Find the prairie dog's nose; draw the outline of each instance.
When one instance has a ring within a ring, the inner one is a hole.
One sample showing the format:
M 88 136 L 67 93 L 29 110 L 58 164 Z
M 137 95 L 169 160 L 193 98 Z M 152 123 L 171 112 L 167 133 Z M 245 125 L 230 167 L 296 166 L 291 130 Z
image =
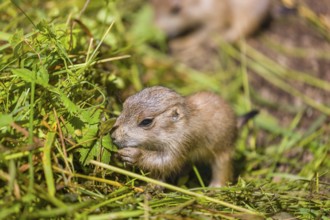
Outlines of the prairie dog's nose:
M 123 146 L 123 142 L 121 132 L 122 134 L 121 128 L 118 127 L 120 126 L 114 126 L 110 131 L 110 136 L 112 140 L 112 143 L 116 145 L 118 148 L 122 148 Z
M 113 126 L 110 131 L 110 136 L 113 142 L 115 142 L 116 138 L 116 132 L 115 132 L 118 128 L 118 126 Z

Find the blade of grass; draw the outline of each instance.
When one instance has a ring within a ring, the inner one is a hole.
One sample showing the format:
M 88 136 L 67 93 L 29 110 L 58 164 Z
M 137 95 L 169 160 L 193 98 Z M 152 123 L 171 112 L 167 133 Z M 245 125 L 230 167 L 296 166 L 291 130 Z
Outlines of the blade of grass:
M 38 29 L 37 28 L 33 21 L 25 12 L 16 2 L 15 0 L 11 0 L 11 2 L 15 7 L 19 9 L 30 22 L 34 27 L 34 28 Z
M 92 202 L 93 201 L 87 201 L 87 202 L 72 204 L 67 204 L 65 207 L 57 208 L 42 210 L 38 210 L 31 213 L 27 213 L 22 215 L 21 217 L 24 219 L 31 219 L 50 218 L 54 218 L 60 216 L 66 215 L 71 215 L 76 211 L 85 207 L 89 207 Z
M 330 60 L 330 56 L 329 52 L 325 50 L 321 50 L 313 48 L 303 48 L 285 45 L 271 38 L 265 37 L 266 38 L 262 38 L 262 40 L 266 45 L 277 53 L 284 54 L 288 56 L 300 58 L 304 58 L 308 57 L 312 55 L 314 57 L 319 59 Z
M 112 22 L 111 23 L 101 39 L 99 43 L 96 47 L 95 50 L 94 50 L 89 58 L 89 60 L 84 64 L 83 68 L 78 70 L 77 73 L 77 75 L 79 75 L 85 71 L 85 69 L 89 67 L 97 55 L 98 50 L 103 42 L 105 38 L 108 34 L 112 28 L 114 24 L 114 21 Z
M 147 196 L 144 196 L 144 201 L 143 206 L 144 214 L 143 216 L 144 220 L 149 220 L 150 218 L 150 209 L 149 202 Z
M 13 204 L 11 207 L 7 208 L 1 208 L 0 213 L 0 219 L 4 219 L 8 218 L 9 219 L 13 217 L 13 215 L 14 215 L 19 212 L 21 208 L 21 204 Z M 10 217 L 11 215 L 12 217 Z
M 4 180 L 8 182 L 9 187 L 8 191 L 11 192 L 10 185 L 11 184 L 10 181 L 13 181 L 13 185 L 12 189 L 14 194 L 16 198 L 17 199 L 21 199 L 20 187 L 19 186 L 16 179 L 12 180 L 11 175 L 8 174 L 1 170 L 0 171 L 0 179 Z M 13 161 L 12 159 L 11 161 Z M 1 213 L 0 215 L 1 217 Z
M 205 185 L 197 168 L 194 164 L 193 166 L 193 170 L 198 180 L 200 185 L 201 185 L 202 188 L 205 188 Z
M 52 145 L 54 141 L 56 133 L 51 131 L 47 133 L 46 140 L 43 150 L 43 155 L 42 159 L 44 171 L 47 187 L 48 192 L 50 196 L 54 196 L 55 194 L 55 183 L 51 166 L 51 151 Z
M 73 176 L 74 177 L 76 177 L 90 180 L 95 181 L 101 182 L 117 187 L 122 187 L 123 185 L 118 182 L 101 178 L 90 176 L 82 175 L 84 174 L 71 173 L 67 171 L 54 166 L 53 165 L 53 169 L 58 172 Z
M 34 109 L 35 91 L 35 81 L 37 76 L 37 72 L 35 71 L 33 71 L 33 75 L 34 80 L 32 81 L 30 85 L 31 89 L 30 98 L 30 106 L 29 125 L 29 134 L 28 143 L 31 147 L 33 144 L 33 133 L 34 125 L 33 127 L 34 119 Z M 33 157 L 33 151 L 30 151 L 28 159 L 29 161 L 29 192 L 32 193 L 34 186 L 34 176 Z
M 11 155 L 7 155 L 3 158 L 6 160 L 10 160 L 20 158 L 27 156 L 29 156 L 29 155 L 31 152 L 31 150 L 27 151 L 24 151 L 16 153 L 10 154 Z M 42 152 L 43 150 L 43 148 L 40 148 L 35 151 L 37 152 Z
M 305 146 L 314 140 L 318 137 L 319 137 L 323 136 L 321 135 L 324 134 L 324 129 L 320 129 L 308 135 L 303 135 L 306 137 L 299 141 L 299 143 L 297 145 L 304 147 Z
M 296 135 L 296 133 L 291 133 L 293 134 L 289 136 L 285 136 L 282 140 L 278 148 L 278 149 L 277 153 L 279 157 L 283 154 L 282 153 L 290 147 L 293 145 L 291 144 L 290 146 L 290 142 L 292 139 L 296 140 L 294 143 L 295 143 L 302 138 L 301 135 Z M 290 130 L 294 131 L 297 127 L 299 123 L 302 119 L 305 111 L 299 111 L 291 122 L 289 126 L 289 130 Z M 299 139 L 297 140 L 295 139 Z
M 60 153 L 63 157 L 62 157 L 65 164 L 65 168 L 70 172 L 71 172 L 71 168 L 70 167 L 67 153 L 66 146 L 64 142 L 64 139 L 61 127 L 60 121 L 59 121 L 56 109 L 53 109 L 53 111 L 55 119 L 57 125 L 57 129 L 59 137 L 61 142 L 62 150 Z
M 25 197 L 26 202 L 30 202 L 37 197 L 39 201 L 43 201 L 44 204 L 48 204 L 48 202 L 52 205 L 60 208 L 64 208 L 68 206 L 62 201 L 54 196 L 52 196 L 46 192 L 45 193 L 44 185 L 42 185 L 34 184 L 34 194 L 28 194 L 27 197 Z M 23 192 L 27 191 L 29 186 L 22 184 L 21 187 Z
M 96 56 L 96 54 L 98 50 L 103 42 L 105 38 L 108 34 L 112 28 L 114 24 L 114 21 L 112 22 L 111 23 L 101 39 L 99 43 L 91 55 L 89 61 L 88 59 L 88 63 L 92 63 L 91 62 Z
M 306 19 L 314 25 L 316 30 L 321 34 L 322 34 L 325 39 L 329 42 L 330 42 L 330 40 L 329 29 L 327 25 L 323 23 L 323 21 L 306 5 L 302 3 L 301 3 L 298 8 L 298 12 L 300 16 Z
M 96 215 L 92 215 L 88 217 L 88 220 L 100 220 L 117 219 L 121 219 L 137 217 L 142 215 L 143 213 L 144 215 L 144 210 L 136 210 L 130 211 L 124 210 L 126 211 L 115 212 L 104 214 Z
M 246 47 L 246 43 L 244 42 L 242 42 L 241 47 L 240 57 L 241 65 L 241 72 L 243 81 L 243 85 L 245 98 L 245 102 L 247 110 L 250 111 L 251 109 L 251 102 L 249 84 L 248 76 L 247 71 Z
M 271 163 L 273 164 L 271 168 L 272 172 L 268 172 L 270 173 L 274 173 L 277 167 L 278 163 L 282 157 L 284 152 L 288 149 L 293 146 L 293 143 L 295 143 L 301 139 L 303 137 L 300 135 L 296 135 L 296 133 L 293 133 L 289 136 L 284 136 L 284 137 L 281 142 L 277 148 L 275 157 L 273 162 Z M 292 131 L 297 128 L 298 125 L 303 116 L 304 112 L 305 111 L 300 111 L 295 117 L 292 121 L 289 126 L 289 130 L 293 130 Z
M 133 195 L 135 193 L 131 192 L 130 192 L 114 198 L 108 199 L 102 202 L 92 206 L 82 213 L 82 215 L 86 215 L 85 216 L 94 211 L 97 209 L 101 208 L 101 207 L 117 201 L 125 198 L 129 198 L 128 197 Z
M 113 57 L 100 60 L 91 62 L 89 63 L 85 62 L 87 63 L 76 64 L 68 66 L 68 68 L 77 68 L 86 67 L 88 64 L 89 66 L 101 63 L 111 62 L 112 61 L 124 59 L 132 57 L 129 55 L 123 55 L 121 56 Z M 60 71 L 53 73 L 56 74 L 63 73 L 66 71 L 62 70 L 64 71 Z

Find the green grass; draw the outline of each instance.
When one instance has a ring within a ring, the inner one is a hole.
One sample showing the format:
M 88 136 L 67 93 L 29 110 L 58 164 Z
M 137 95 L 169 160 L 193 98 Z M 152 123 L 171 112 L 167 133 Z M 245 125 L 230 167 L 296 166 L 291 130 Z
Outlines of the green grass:
M 165 48 L 164 37 L 151 26 L 151 9 L 143 6 L 139 0 L 121 1 L 87 1 L 85 7 L 82 1 L 14 1 L 4 0 L 0 5 L 0 184 L 0 219 L 94 219 L 198 219 L 235 219 L 246 218 L 253 219 L 274 218 L 280 214 L 301 219 L 330 219 L 329 160 L 330 145 L 328 120 L 330 113 L 330 104 L 317 102 L 292 86 L 289 82 L 299 82 L 329 93 L 330 83 L 306 72 L 302 72 L 280 65 L 259 51 L 244 43 L 237 46 L 221 44 L 222 65 L 215 74 L 205 74 L 176 63 L 163 52 Z M 184 94 L 207 89 L 215 91 L 230 102 L 239 115 L 257 106 L 262 109 L 278 109 L 292 116 L 289 126 L 284 127 L 278 118 L 264 111 L 251 123 L 241 131 L 236 148 L 235 161 L 239 176 L 237 183 L 233 186 L 216 189 L 203 187 L 202 172 L 195 169 L 195 176 L 183 176 L 175 186 L 158 182 L 137 171 L 128 171 L 116 157 L 116 148 L 112 144 L 108 133 L 121 110 L 122 98 L 147 86 L 159 84 L 168 86 Z M 250 70 L 289 95 L 303 101 L 302 108 L 281 106 L 260 96 L 257 89 L 250 85 Z M 284 48 L 272 38 L 262 41 L 273 50 L 288 56 L 307 57 L 310 51 L 303 48 Z M 300 16 L 310 22 L 310 26 L 328 39 L 329 33 L 317 16 L 300 9 Z M 300 127 L 305 113 L 310 108 L 320 113 L 318 118 L 305 128 Z M 150 182 L 164 186 L 166 191 L 157 193 L 146 191 L 144 186 Z M 317 56 L 329 61 L 326 51 L 317 51 Z M 257 139 L 260 134 L 264 139 L 261 147 Z M 158 45 L 159 49 L 154 49 L 151 45 Z M 310 155 L 310 160 L 301 160 Z

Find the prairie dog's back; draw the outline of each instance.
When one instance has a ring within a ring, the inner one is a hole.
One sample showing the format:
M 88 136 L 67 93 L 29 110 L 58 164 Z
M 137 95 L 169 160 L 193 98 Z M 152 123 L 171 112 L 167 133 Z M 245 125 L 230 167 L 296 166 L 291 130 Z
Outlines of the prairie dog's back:
M 231 147 L 236 137 L 236 131 L 237 125 L 236 118 L 235 114 L 229 105 L 221 98 L 217 95 L 211 92 L 200 92 L 187 97 L 187 104 L 191 105 L 195 112 L 195 117 L 191 120 L 194 120 L 193 125 L 194 126 L 199 128 L 199 132 L 203 133 L 206 141 L 210 141 L 218 145 L 214 146 L 215 148 L 220 147 Z
M 154 10 L 155 16 L 155 22 L 158 27 L 162 30 L 170 37 L 175 37 L 190 29 L 197 27 L 204 27 L 206 22 L 214 23 L 214 21 L 220 18 L 224 19 L 226 17 L 227 7 L 227 0 L 224 1 L 220 0 L 151 0 L 151 4 Z

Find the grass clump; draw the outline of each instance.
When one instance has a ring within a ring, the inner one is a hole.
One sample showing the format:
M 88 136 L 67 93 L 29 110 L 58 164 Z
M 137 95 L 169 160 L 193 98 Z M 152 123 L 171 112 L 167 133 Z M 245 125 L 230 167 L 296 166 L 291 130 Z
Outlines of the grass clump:
M 329 115 L 329 106 L 315 101 L 288 86 L 285 81 L 286 77 L 294 80 L 295 71 L 281 66 L 252 48 L 223 45 L 224 64 L 217 74 L 207 75 L 178 64 L 163 53 L 164 37 L 151 27 L 151 10 L 137 0 L 131 0 L 127 3 L 119 1 L 71 1 L 64 4 L 54 1 L 43 2 L 36 0 L 29 2 L 4 0 L 0 5 L 0 52 L 0 219 L 9 218 L 36 219 L 43 218 L 60 219 L 117 219 L 121 218 L 134 219 L 179 219 L 183 218 L 200 219 L 234 219 L 247 218 L 254 219 L 275 218 L 328 219 L 330 210 L 328 180 L 330 164 L 327 159 L 330 146 L 326 122 Z M 303 109 L 286 109 L 295 115 L 288 128 L 281 126 L 276 118 L 263 112 L 254 123 L 243 129 L 237 144 L 236 164 L 241 176 L 234 186 L 215 189 L 201 187 L 188 177 L 179 179 L 180 187 L 157 182 L 142 175 L 127 171 L 115 156 L 116 148 L 112 144 L 108 133 L 121 109 L 122 98 L 149 85 L 162 84 L 173 88 L 185 94 L 204 89 L 210 89 L 220 94 L 232 103 L 238 114 L 248 111 L 255 101 L 261 105 L 275 107 L 274 103 L 262 99 L 254 87 L 250 86 L 247 73 L 250 69 L 291 95 L 302 99 L 305 104 Z M 308 128 L 302 131 L 299 127 L 308 106 L 322 113 Z M 303 73 L 298 80 L 328 92 L 328 82 Z M 141 186 L 152 182 L 164 185 L 167 190 L 159 194 L 146 192 Z M 257 134 L 263 133 L 265 137 L 264 146 L 258 146 Z M 159 51 L 149 45 L 159 45 Z M 312 155 L 311 159 L 301 160 Z M 242 65 L 237 65 L 237 61 L 241 61 Z M 191 185 L 196 188 L 187 189 Z

